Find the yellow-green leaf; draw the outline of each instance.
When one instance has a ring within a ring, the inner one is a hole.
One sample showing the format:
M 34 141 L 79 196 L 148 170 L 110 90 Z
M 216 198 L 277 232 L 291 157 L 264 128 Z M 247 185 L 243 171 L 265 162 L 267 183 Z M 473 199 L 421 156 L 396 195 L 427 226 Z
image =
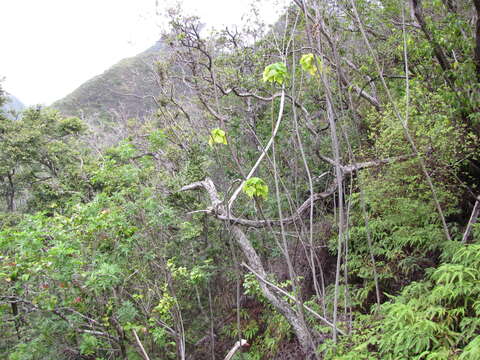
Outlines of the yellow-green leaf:
M 287 79 L 288 75 L 286 65 L 282 62 L 278 62 L 269 65 L 265 67 L 263 74 L 263 81 L 266 82 L 275 82 L 281 85 Z
M 301 65 L 303 70 L 308 72 L 313 76 L 317 73 L 317 69 L 314 62 L 315 58 L 314 54 L 310 53 L 309 54 L 305 54 L 301 56 L 300 63 Z
M 256 177 L 252 177 L 246 181 L 242 188 L 243 192 L 247 195 L 252 198 L 255 197 L 263 197 L 265 200 L 268 196 L 268 185 L 260 178 Z
M 227 145 L 226 132 L 218 128 L 215 129 L 211 130 L 211 132 L 210 137 L 208 142 L 210 146 L 213 146 L 215 144 L 222 144 Z

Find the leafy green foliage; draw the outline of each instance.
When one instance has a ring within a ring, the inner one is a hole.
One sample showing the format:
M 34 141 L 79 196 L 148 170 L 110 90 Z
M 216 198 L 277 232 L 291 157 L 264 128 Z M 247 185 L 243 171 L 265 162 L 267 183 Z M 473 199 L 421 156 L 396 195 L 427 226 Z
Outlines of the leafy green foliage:
M 317 71 L 317 68 L 315 62 L 315 58 L 314 54 L 310 53 L 309 54 L 305 54 L 301 56 L 300 63 L 303 70 L 309 72 L 311 76 L 315 76 Z
M 218 128 L 211 130 L 211 132 L 210 137 L 208 142 L 211 147 L 215 144 L 222 144 L 227 145 L 227 140 L 225 131 Z
M 478 358 L 478 354 L 480 354 L 480 336 L 478 336 L 470 342 L 465 348 L 463 353 L 460 355 L 459 360 L 473 360 L 477 358 Z
M 281 62 L 277 62 L 266 66 L 263 72 L 263 81 L 265 82 L 269 82 L 276 83 L 282 85 L 288 77 L 287 67 L 286 67 L 285 63 Z
M 242 188 L 243 192 L 251 198 L 256 197 L 267 199 L 268 195 L 268 186 L 265 182 L 265 181 L 260 178 L 256 177 L 252 177 L 246 181 L 245 182 Z
M 97 338 L 91 335 L 87 334 L 83 334 L 79 348 L 82 355 L 92 355 L 96 353 L 96 349 L 98 345 L 98 341 Z
M 78 191 L 87 186 L 80 164 L 86 156 L 86 152 L 78 148 L 79 136 L 84 133 L 86 129 L 85 124 L 77 118 L 63 118 L 55 111 L 47 109 L 35 109 L 31 108 L 24 111 L 21 119 L 15 120 L 0 117 L 0 131 L 2 135 L 2 140 L 0 144 L 0 188 L 4 200 L 5 208 L 8 212 L 14 212 L 17 208 L 18 199 L 28 191 L 29 197 L 28 206 L 34 209 L 49 207 L 56 207 L 58 203 L 66 201 Z
M 165 131 L 161 130 L 154 130 L 149 134 L 148 138 L 150 145 L 150 149 L 153 151 L 158 151 L 158 150 L 163 148 L 166 144 L 167 138 L 165 134 Z
M 480 283 L 480 258 L 478 245 L 462 246 L 457 244 L 451 258 L 451 262 L 446 262 L 436 269 L 430 269 L 427 280 L 420 282 L 415 282 L 404 288 L 400 296 L 392 297 L 392 301 L 383 305 L 381 309 L 381 319 L 376 326 L 378 333 L 369 338 L 364 338 L 363 345 L 359 345 L 345 354 L 341 359 L 347 359 L 361 349 L 366 353 L 373 344 L 377 349 L 377 358 L 384 359 L 414 358 L 449 359 L 455 354 L 461 354 L 460 359 L 470 359 L 473 354 L 473 349 L 478 348 L 478 331 L 480 331 L 480 322 L 477 318 L 479 309 L 477 305 L 480 299 L 479 287 Z M 362 334 L 363 329 L 357 331 Z

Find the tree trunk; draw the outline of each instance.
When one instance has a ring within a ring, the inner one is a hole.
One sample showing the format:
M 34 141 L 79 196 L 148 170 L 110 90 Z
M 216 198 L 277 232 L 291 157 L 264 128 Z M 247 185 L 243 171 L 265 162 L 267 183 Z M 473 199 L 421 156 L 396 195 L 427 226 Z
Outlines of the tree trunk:
M 290 305 L 271 291 L 267 284 L 261 281 L 258 282 L 263 294 L 280 314 L 284 316 L 292 327 L 304 353 L 308 356 L 315 350 L 311 348 L 311 339 L 309 331 L 304 326 L 299 316 L 290 306 Z M 243 252 L 250 266 L 263 278 L 267 279 L 268 277 L 258 255 L 243 231 L 238 226 L 234 225 L 231 228 L 232 233 Z
M 315 349 L 312 346 L 312 340 L 309 331 L 301 320 L 301 316 L 293 310 L 291 306 L 280 296 L 271 291 L 267 284 L 259 280 L 260 288 L 263 294 L 277 311 L 285 317 L 288 322 L 292 327 L 294 332 L 307 359 L 310 359 L 311 355 L 315 353 Z M 250 267 L 262 278 L 267 279 L 268 277 L 260 258 L 245 234 L 237 225 L 230 225 L 231 232 L 242 251 Z M 228 213 L 220 200 L 215 186 L 211 179 L 208 178 L 203 181 L 197 182 L 183 187 L 180 191 L 195 190 L 193 189 L 204 188 L 208 193 L 215 213 L 224 217 L 228 217 Z
M 12 212 L 15 210 L 15 206 L 14 201 L 15 191 L 13 179 L 14 172 L 12 170 L 12 173 L 9 172 L 7 175 L 8 183 L 8 188 L 6 194 L 7 210 L 8 212 Z
M 477 79 L 480 83 L 480 0 L 473 0 L 477 15 L 476 28 L 476 38 L 475 40 L 476 44 L 474 56 L 474 62 L 476 67 Z
M 442 69 L 446 72 L 451 70 L 449 62 L 443 49 L 435 39 L 434 35 L 430 32 L 425 21 L 423 14 L 423 9 L 422 5 L 421 0 L 412 0 L 413 7 L 415 16 L 426 38 L 433 48 L 435 56 L 437 59 Z M 454 83 L 452 75 L 449 73 L 445 74 L 445 78 L 450 87 L 454 90 Z M 475 2 L 479 2 L 479 0 L 474 0 Z

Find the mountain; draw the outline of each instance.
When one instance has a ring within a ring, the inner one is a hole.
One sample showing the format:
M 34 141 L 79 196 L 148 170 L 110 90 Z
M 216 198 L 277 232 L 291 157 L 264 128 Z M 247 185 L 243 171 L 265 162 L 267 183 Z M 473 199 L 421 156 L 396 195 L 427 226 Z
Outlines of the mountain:
M 24 110 L 25 106 L 18 98 L 11 94 L 7 93 L 6 94 L 7 102 L 4 104 L 2 108 L 3 112 L 8 116 L 6 117 L 15 118 L 16 118 L 19 113 L 23 110 Z
M 156 76 L 156 64 L 166 52 L 166 47 L 162 41 L 158 41 L 154 46 L 135 56 L 121 60 L 103 73 L 90 79 L 64 98 L 53 103 L 52 107 L 59 110 L 64 116 L 77 116 L 92 124 L 98 124 L 115 123 L 121 120 L 125 121 L 131 118 L 143 119 L 152 115 L 156 108 L 154 98 L 159 90 L 158 80 Z

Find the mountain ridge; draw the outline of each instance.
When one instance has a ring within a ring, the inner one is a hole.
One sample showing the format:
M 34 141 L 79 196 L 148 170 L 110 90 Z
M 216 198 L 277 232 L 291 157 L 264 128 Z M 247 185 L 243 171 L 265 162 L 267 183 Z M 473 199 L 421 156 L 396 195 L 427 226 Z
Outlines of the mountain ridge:
M 13 119 L 17 118 L 19 113 L 25 109 L 26 107 L 21 100 L 20 100 L 15 96 L 10 93 L 6 92 L 6 100 L 5 104 L 1 107 L 2 110 L 8 118 Z
M 165 52 L 166 48 L 165 44 L 160 40 L 149 48 L 134 56 L 122 59 L 100 74 L 86 81 L 65 97 L 54 102 L 51 107 L 56 109 L 66 116 L 77 116 L 90 123 L 102 124 L 121 121 L 125 121 L 130 118 L 144 119 L 149 117 L 155 112 L 156 106 L 154 97 L 159 89 L 159 85 L 155 76 L 155 65 Z

